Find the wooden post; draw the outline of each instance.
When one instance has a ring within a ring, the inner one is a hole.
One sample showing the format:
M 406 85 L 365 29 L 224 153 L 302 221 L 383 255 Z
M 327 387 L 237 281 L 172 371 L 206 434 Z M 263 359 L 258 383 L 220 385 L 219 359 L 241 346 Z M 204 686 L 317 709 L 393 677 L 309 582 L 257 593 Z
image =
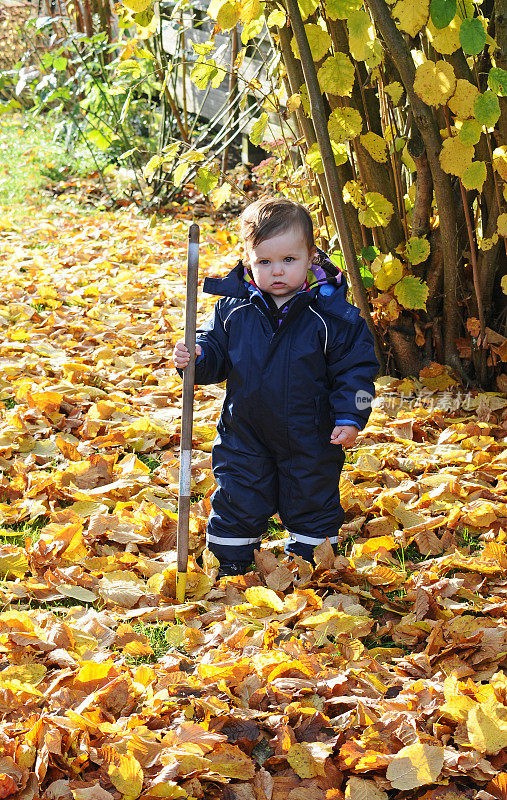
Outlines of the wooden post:
M 183 371 L 183 384 L 180 453 L 179 490 L 177 530 L 177 555 L 176 598 L 179 603 L 184 602 L 187 578 L 188 558 L 192 444 L 193 410 L 195 367 L 196 322 L 199 251 L 199 226 L 194 223 L 190 225 L 188 237 L 185 324 L 185 344 L 190 354 L 190 361 Z

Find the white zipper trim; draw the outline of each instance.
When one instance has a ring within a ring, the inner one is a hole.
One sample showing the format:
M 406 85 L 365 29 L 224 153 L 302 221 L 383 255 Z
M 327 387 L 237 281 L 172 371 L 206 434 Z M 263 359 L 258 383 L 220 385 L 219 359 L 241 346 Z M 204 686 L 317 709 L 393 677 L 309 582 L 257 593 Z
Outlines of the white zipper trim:
M 307 306 L 315 315 L 319 317 L 319 318 L 323 324 L 325 329 L 325 335 L 324 354 L 327 355 L 328 333 L 328 328 L 326 323 L 320 314 L 314 310 L 311 306 Z
M 244 305 L 238 306 L 232 310 L 223 323 L 224 329 L 225 331 L 227 322 L 234 312 L 251 304 L 249 303 L 245 303 Z

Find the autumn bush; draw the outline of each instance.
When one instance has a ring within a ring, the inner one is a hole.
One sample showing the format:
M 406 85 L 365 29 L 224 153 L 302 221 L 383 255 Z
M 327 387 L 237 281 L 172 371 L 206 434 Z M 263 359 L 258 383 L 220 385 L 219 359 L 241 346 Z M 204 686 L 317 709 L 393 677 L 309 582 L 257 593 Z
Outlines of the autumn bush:
M 250 134 L 256 145 L 273 139 L 272 125 L 277 119 L 282 125 L 270 167 L 273 190 L 293 195 L 312 206 L 323 244 L 335 252 L 341 250 L 354 297 L 376 338 L 378 356 L 391 372 L 415 375 L 435 361 L 450 365 L 463 381 L 506 388 L 503 368 L 507 355 L 504 267 L 505 263 L 507 152 L 505 144 L 507 73 L 504 69 L 507 47 L 505 20 L 500 3 L 483 5 L 453 0 L 400 0 L 389 5 L 383 0 L 288 0 L 284 3 L 263 3 L 258 0 L 213 0 L 207 13 L 216 21 L 215 32 L 234 31 L 239 25 L 243 47 L 237 55 L 235 70 L 264 24 L 269 28 L 273 49 L 279 56 L 270 93 L 257 91 L 261 111 Z M 227 64 L 214 53 L 212 36 L 207 50 L 203 45 L 192 75 L 200 89 L 219 85 L 228 72 Z M 200 169 L 197 184 L 204 191 L 217 184 L 211 170 Z M 124 0 L 127 7 L 145 12 L 151 0 Z M 299 150 L 299 166 L 294 160 L 294 146 Z

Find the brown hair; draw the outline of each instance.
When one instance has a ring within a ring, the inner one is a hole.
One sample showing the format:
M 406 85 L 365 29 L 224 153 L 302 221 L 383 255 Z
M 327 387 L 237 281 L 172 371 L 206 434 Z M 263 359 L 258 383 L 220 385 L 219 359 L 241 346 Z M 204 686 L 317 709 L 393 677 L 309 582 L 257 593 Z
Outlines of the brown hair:
M 306 208 L 298 203 L 285 198 L 274 198 L 266 197 L 253 202 L 244 209 L 240 216 L 240 235 L 245 244 L 255 247 L 263 241 L 276 235 L 283 233 L 292 227 L 299 227 L 310 253 L 315 246 L 312 219 Z

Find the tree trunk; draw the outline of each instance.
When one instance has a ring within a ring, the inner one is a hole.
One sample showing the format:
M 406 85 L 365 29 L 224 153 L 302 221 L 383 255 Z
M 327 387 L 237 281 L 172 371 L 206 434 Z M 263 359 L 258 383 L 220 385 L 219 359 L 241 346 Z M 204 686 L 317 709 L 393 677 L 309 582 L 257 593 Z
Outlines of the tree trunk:
M 343 254 L 355 301 L 359 308 L 374 339 L 377 358 L 383 371 L 384 359 L 381 345 L 376 333 L 371 316 L 367 294 L 359 268 L 351 232 L 346 218 L 341 186 L 340 186 L 327 126 L 327 118 L 314 63 L 306 35 L 297 0 L 286 0 L 287 8 L 298 47 L 303 71 L 308 91 L 314 126 L 324 168 L 324 175 L 330 199 L 330 209 L 335 227 L 338 233 Z
M 456 341 L 460 332 L 460 319 L 457 292 L 457 231 L 454 201 L 449 175 L 443 172 L 439 159 L 442 144 L 440 134 L 430 107 L 423 102 L 414 91 L 415 67 L 410 51 L 402 35 L 394 23 L 385 0 L 367 0 L 367 4 L 371 12 L 377 27 L 383 38 L 390 56 L 401 78 L 411 105 L 415 122 L 423 139 L 432 176 L 440 221 L 444 262 L 444 344 L 445 362 L 457 370 L 463 377 L 463 369 L 456 347 Z

